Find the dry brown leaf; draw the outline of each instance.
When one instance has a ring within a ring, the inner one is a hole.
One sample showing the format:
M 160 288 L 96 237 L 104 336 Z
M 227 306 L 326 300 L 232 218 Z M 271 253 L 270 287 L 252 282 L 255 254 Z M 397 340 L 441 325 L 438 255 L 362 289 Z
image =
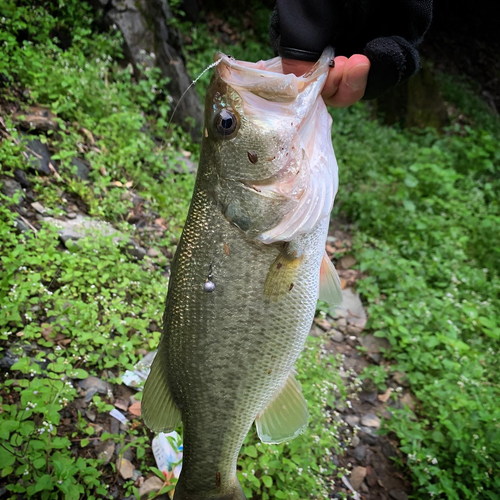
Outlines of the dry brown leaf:
M 393 388 L 388 388 L 386 392 L 384 394 L 378 395 L 378 399 L 382 402 L 387 402 L 390 397 L 393 391 Z
M 128 409 L 129 412 L 138 417 L 142 416 L 141 415 L 141 402 L 139 401 L 130 406 Z

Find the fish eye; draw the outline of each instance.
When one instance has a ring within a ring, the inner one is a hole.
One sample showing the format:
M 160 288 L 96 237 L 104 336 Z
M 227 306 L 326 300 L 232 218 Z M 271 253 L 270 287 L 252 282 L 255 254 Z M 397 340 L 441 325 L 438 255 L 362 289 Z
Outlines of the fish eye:
M 215 127 L 218 133 L 222 136 L 226 138 L 230 138 L 234 135 L 237 130 L 239 123 L 236 115 L 231 111 L 227 109 L 222 109 L 215 117 Z

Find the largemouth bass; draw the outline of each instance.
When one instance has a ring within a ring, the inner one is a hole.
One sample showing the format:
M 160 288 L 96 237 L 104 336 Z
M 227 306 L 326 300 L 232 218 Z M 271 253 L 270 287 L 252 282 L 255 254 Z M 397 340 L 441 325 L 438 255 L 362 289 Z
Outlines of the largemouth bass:
M 175 492 L 174 500 L 233 500 L 246 498 L 236 476 L 237 457 L 243 441 L 254 421 L 261 441 L 275 443 L 291 439 L 306 428 L 308 417 L 307 404 L 294 377 L 293 366 L 303 347 L 312 323 L 318 295 L 332 303 L 341 302 L 340 281 L 324 250 L 329 218 L 337 188 L 337 167 L 331 140 L 331 121 L 321 95 L 333 55 L 332 49 L 327 49 L 312 70 L 302 77 L 282 74 L 280 57 L 256 63 L 241 62 L 219 53 L 215 57 L 219 62 L 206 95 L 204 136 L 196 182 L 189 213 L 173 263 L 166 304 L 163 335 L 143 394 L 143 414 L 146 425 L 155 431 L 172 431 L 182 420 L 184 446 L 183 467 Z

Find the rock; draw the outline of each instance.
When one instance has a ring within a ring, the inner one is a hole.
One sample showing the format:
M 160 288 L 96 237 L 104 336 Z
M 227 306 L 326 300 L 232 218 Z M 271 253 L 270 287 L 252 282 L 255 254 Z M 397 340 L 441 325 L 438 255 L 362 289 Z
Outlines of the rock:
M 367 474 L 365 479 L 369 487 L 374 487 L 377 483 L 378 481 L 375 472 L 372 467 L 368 465 L 366 468 L 367 470 Z
M 355 265 L 357 261 L 356 260 L 353 256 L 349 255 L 344 255 L 337 263 L 337 268 L 342 270 L 346 270 L 350 268 Z
M 326 319 L 322 318 L 315 318 L 314 321 L 315 324 L 325 331 L 329 331 L 331 329 L 331 325 Z
M 161 255 L 161 252 L 157 250 L 154 248 L 149 248 L 147 252 L 147 255 L 152 258 L 155 258 Z
M 129 406 L 129 402 L 128 399 L 117 399 L 114 404 L 114 406 L 121 410 L 126 411 L 127 411 Z
M 354 456 L 358 462 L 362 462 L 364 459 L 366 455 L 366 448 L 364 445 L 360 444 L 355 448 L 354 452 Z
M 0 181 L 2 184 L 1 190 L 4 195 L 11 198 L 18 193 L 20 194 L 22 199 L 24 197 L 24 193 L 22 187 L 20 183 L 13 179 L 4 179 Z
M 77 216 L 78 215 L 74 212 L 68 212 L 66 215 L 67 218 L 70 219 L 75 219 Z
M 356 435 L 351 438 L 351 446 L 355 448 L 359 446 L 360 444 L 360 438 Z
M 394 447 L 390 442 L 385 440 L 382 444 L 382 445 L 381 449 L 384 456 L 389 459 L 395 458 L 398 456 L 397 453 L 396 449 Z
M 358 426 L 360 421 L 359 417 L 358 417 L 354 415 L 348 415 L 345 417 L 345 421 L 352 427 Z
M 35 202 L 31 203 L 32 208 L 36 210 L 39 214 L 44 214 L 46 211 L 45 207 L 40 203 L 38 202 Z
M 373 435 L 372 431 L 373 430 L 367 427 L 362 427 L 360 432 L 359 433 L 361 440 L 364 443 L 372 446 L 376 444 L 378 440 L 377 436 Z
M 27 178 L 25 172 L 19 168 L 16 168 L 14 172 L 14 176 L 17 182 L 18 181 L 22 187 L 23 188 L 27 189 L 31 187 L 31 184 Z
M 197 169 L 197 165 L 193 162 L 184 156 L 180 156 L 175 159 L 177 160 L 170 172 L 181 174 L 186 173 L 192 174 L 196 173 Z
M 133 240 L 129 240 L 131 241 L 128 241 L 124 248 L 125 248 L 125 252 L 129 255 L 138 259 L 138 260 L 142 260 L 146 255 L 147 253 L 145 249 Z
M 404 405 L 406 405 L 412 410 L 414 410 L 416 406 L 416 401 L 414 397 L 410 393 L 406 393 L 401 399 L 401 403 Z
M 79 381 L 78 386 L 82 389 L 86 391 L 94 387 L 98 393 L 103 394 L 107 394 L 109 385 L 104 381 L 94 376 L 90 376 L 85 379 Z
M 28 140 L 26 144 L 28 156 L 28 162 L 31 168 L 44 175 L 51 175 L 52 171 L 49 166 L 51 159 L 49 151 L 47 145 L 42 143 L 39 139 L 33 139 L 32 140 Z
M 132 479 L 134 482 L 138 480 L 142 475 L 141 471 L 134 469 Z
M 362 467 L 355 467 L 352 471 L 350 478 L 350 481 L 352 486 L 356 491 L 359 490 L 362 483 L 366 475 L 366 468 Z
M 131 479 L 133 476 L 134 471 L 134 467 L 131 462 L 127 459 L 125 458 L 118 458 L 117 462 L 116 463 L 117 470 L 118 470 L 123 479 Z
M 60 239 L 65 243 L 70 240 L 76 241 L 86 236 L 95 236 L 96 232 L 104 236 L 117 235 L 114 241 L 120 240 L 118 231 L 110 224 L 106 222 L 92 219 L 78 214 L 73 220 L 61 220 L 48 217 L 43 220 L 48 223 L 55 226 L 58 230 Z
M 18 217 L 17 219 L 16 217 L 15 223 L 18 230 L 24 233 L 25 232 L 33 231 L 32 226 L 31 228 L 28 224 Z
M 161 490 L 164 485 L 164 483 L 161 479 L 156 476 L 152 476 L 143 483 L 139 489 L 139 495 L 141 500 L 149 498 L 150 493 L 155 493 Z
M 349 287 L 343 290 L 343 301 L 340 307 L 346 312 L 347 322 L 362 329 L 365 327 L 367 319 L 365 310 L 360 299 L 359 294 Z
M 383 352 L 391 348 L 391 344 L 387 339 L 383 338 L 376 337 L 372 334 L 368 334 L 364 336 L 359 338 L 359 341 L 366 350 L 369 357 L 379 364 L 381 360 Z
M 99 446 L 97 450 L 98 454 L 98 459 L 103 460 L 104 464 L 108 464 L 111 460 L 113 457 L 115 450 L 115 445 L 114 441 L 110 440 L 106 440 Z
M 83 180 L 88 180 L 90 171 L 89 166 L 87 163 L 79 158 L 76 157 L 71 160 L 70 165 L 76 167 L 76 176 Z
M 96 411 L 88 410 L 86 412 L 87 417 L 91 422 L 95 422 L 97 415 Z
M 361 418 L 361 424 L 364 426 L 373 428 L 377 429 L 381 426 L 380 425 L 381 422 L 379 417 L 372 413 L 367 414 Z
M 389 491 L 389 497 L 394 500 L 408 500 L 408 496 L 404 491 L 395 489 Z
M 408 378 L 406 373 L 398 371 L 397 371 L 392 374 L 392 377 L 397 384 L 402 387 L 408 388 L 410 385 Z
M 344 341 L 344 335 L 339 331 L 335 329 L 332 329 L 329 333 L 331 337 L 334 342 L 340 343 Z
M 49 109 L 38 106 L 33 106 L 27 110 L 15 112 L 14 120 L 18 122 L 20 127 L 27 130 L 34 129 L 46 132 L 50 130 L 57 131 L 58 125 L 55 119 L 56 117 Z
M 328 315 L 333 319 L 343 318 L 347 318 L 348 314 L 346 310 L 339 306 L 335 306 L 337 307 L 330 307 L 328 311 Z
M 361 391 L 358 396 L 361 401 L 369 403 L 373 405 L 374 406 L 376 405 L 377 397 L 377 393 L 375 392 Z

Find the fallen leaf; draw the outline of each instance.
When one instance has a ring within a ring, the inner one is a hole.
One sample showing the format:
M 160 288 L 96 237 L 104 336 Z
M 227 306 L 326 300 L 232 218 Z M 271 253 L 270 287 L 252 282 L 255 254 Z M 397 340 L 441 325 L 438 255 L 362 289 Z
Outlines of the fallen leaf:
M 128 409 L 129 412 L 138 417 L 142 416 L 141 415 L 141 402 L 139 401 L 130 406 Z
M 384 394 L 380 395 L 378 395 L 378 399 L 382 402 L 387 402 L 389 398 L 393 391 L 393 389 L 392 388 L 388 388 L 386 392 Z

